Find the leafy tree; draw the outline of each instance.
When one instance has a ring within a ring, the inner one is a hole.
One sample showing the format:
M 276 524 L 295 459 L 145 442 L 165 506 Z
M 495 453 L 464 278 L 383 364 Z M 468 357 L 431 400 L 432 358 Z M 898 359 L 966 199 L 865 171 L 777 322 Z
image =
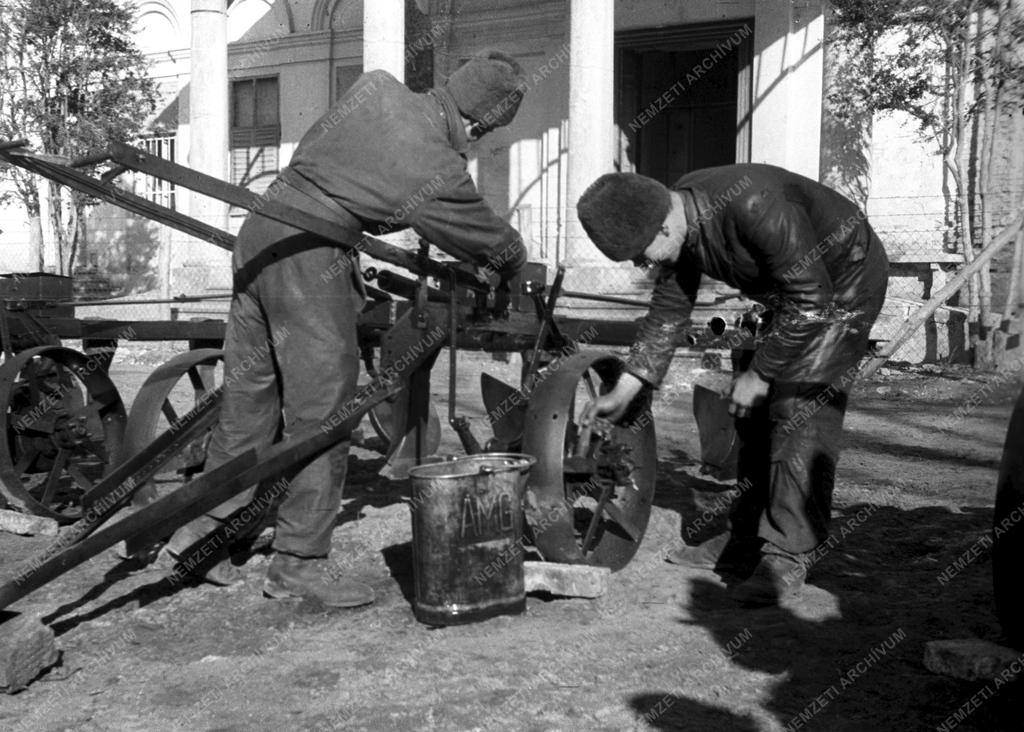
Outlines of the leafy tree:
M 111 0 L 5 0 L 0 6 L 0 139 L 26 138 L 37 151 L 73 159 L 105 146 L 110 140 L 127 141 L 135 138 L 156 106 L 157 86 L 147 75 L 148 62 L 132 38 L 136 8 L 132 4 Z M 45 181 L 18 168 L 0 169 L 0 183 L 8 182 L 6 197 L 20 199 L 34 225 L 37 242 L 41 237 L 41 198 L 49 201 L 49 222 L 58 250 L 57 271 L 62 274 L 70 274 L 83 239 L 86 208 L 96 202 L 86 196 Z M 44 265 L 41 248 L 36 255 L 40 270 Z
M 839 119 L 853 119 L 865 112 L 901 111 L 910 115 L 918 124 L 920 135 L 942 158 L 951 186 L 944 183 L 943 193 L 947 202 L 947 222 L 966 263 L 995 236 L 997 207 L 1021 206 L 1021 201 L 999 201 L 993 182 L 996 151 L 1009 115 L 1019 113 L 1024 85 L 1024 66 L 1020 53 L 1024 39 L 1024 14 L 1017 0 L 942 0 L 928 4 L 910 0 L 833 0 L 835 40 L 850 49 L 848 67 L 827 99 L 832 114 Z M 972 345 L 976 366 L 991 366 L 995 357 L 991 335 L 991 269 L 985 268 L 967 287 Z M 1009 298 L 1004 313 L 1011 311 Z

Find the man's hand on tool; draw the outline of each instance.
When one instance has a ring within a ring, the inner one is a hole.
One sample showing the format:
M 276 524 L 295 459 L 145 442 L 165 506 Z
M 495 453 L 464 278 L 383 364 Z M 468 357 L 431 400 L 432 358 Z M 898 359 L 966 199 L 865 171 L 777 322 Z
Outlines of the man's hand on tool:
M 603 418 L 613 423 L 618 422 L 625 414 L 633 400 L 642 389 L 644 385 L 643 381 L 630 373 L 625 372 L 620 375 L 616 385 L 611 392 L 600 396 L 586 405 L 581 416 L 580 427 L 593 427 L 596 418 Z
M 729 414 L 739 418 L 748 417 L 752 408 L 758 405 L 767 397 L 771 383 L 763 379 L 754 370 L 748 370 L 739 375 L 733 383 L 731 394 L 731 403 L 729 407 Z

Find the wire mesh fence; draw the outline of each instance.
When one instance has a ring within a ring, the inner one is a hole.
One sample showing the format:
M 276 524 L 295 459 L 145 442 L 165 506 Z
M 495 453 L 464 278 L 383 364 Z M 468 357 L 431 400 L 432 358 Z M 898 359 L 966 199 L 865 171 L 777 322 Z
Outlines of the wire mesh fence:
M 208 243 L 198 242 L 157 223 L 137 217 L 104 204 L 89 213 L 86 244 L 81 249 L 74 277 L 74 294 L 77 301 L 98 301 L 96 305 L 82 304 L 76 308 L 76 317 L 124 320 L 183 320 L 227 317 L 230 297 L 230 255 Z M 562 209 L 524 205 L 512 211 L 510 219 L 527 240 L 531 260 L 546 264 L 549 284 L 559 263 L 568 266 L 560 312 L 574 317 L 607 320 L 634 320 L 644 315 L 644 308 L 582 299 L 579 295 L 605 295 L 646 303 L 653 287 L 654 272 L 606 260 L 584 235 L 563 225 L 566 214 Z M 918 307 L 942 287 L 964 264 L 963 256 L 955 251 L 956 232 L 944 227 L 887 229 L 875 226 L 891 260 L 887 303 L 871 335 L 878 342 L 886 342 Z M 892 359 L 898 361 L 920 362 L 964 359 L 966 355 L 967 331 L 966 312 L 954 299 L 937 313 Z M 740 312 L 754 305 L 737 291 L 713 280 L 704 280 L 694 316 L 694 327 L 701 328 L 715 315 L 732 322 Z M 178 206 L 183 202 L 179 192 L 145 176 L 135 176 L 134 191 L 164 205 Z M 392 242 L 413 250 L 419 243 L 412 231 L 391 237 Z M 244 218 L 243 211 L 230 214 L 228 227 L 236 232 Z M 1000 277 L 1010 275 L 1000 270 L 998 261 L 993 268 L 997 291 Z M 363 266 L 388 267 L 364 257 Z M 166 140 L 152 142 L 170 155 Z

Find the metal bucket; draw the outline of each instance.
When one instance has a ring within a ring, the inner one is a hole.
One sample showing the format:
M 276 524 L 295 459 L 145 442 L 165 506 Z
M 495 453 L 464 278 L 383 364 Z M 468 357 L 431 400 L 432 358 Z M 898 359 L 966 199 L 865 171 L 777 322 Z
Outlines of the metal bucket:
M 536 459 L 531 456 L 512 453 L 490 453 L 470 456 L 411 468 L 414 596 L 414 614 L 419 621 L 431 625 L 451 625 L 474 622 L 504 614 L 519 614 L 525 611 L 525 591 L 523 571 L 523 495 L 528 474 Z

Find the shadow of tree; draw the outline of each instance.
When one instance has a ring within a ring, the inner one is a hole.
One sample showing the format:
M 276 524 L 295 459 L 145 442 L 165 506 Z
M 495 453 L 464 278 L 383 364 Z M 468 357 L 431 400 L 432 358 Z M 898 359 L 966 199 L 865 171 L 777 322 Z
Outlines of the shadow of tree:
M 149 220 L 116 210 L 111 205 L 101 205 L 89 218 L 89 241 L 83 263 L 94 266 L 96 271 L 109 279 L 112 291 L 110 296 L 120 296 L 154 290 L 159 285 L 159 272 L 160 226 Z

